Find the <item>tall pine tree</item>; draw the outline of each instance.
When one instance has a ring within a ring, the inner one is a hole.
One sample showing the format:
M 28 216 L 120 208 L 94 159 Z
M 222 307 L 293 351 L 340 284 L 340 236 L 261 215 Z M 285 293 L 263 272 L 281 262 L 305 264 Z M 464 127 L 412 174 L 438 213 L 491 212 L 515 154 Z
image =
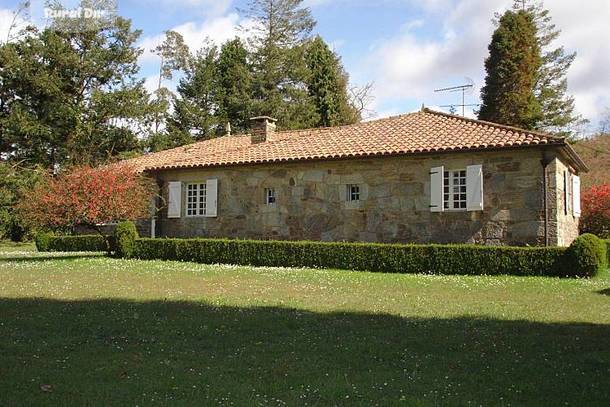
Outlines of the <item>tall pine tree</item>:
M 339 57 L 332 51 L 320 36 L 316 36 L 307 46 L 305 57 L 309 75 L 307 82 L 309 93 L 315 104 L 319 119 L 318 126 L 334 126 L 354 123 L 360 120 L 359 114 L 350 103 L 347 91 L 348 77 L 341 65 Z
M 252 57 L 253 77 L 253 114 L 277 117 L 279 126 L 286 129 L 300 128 L 314 126 L 318 121 L 314 104 L 308 94 L 305 83 L 307 71 L 304 61 L 304 44 L 310 35 L 315 23 L 308 8 L 303 6 L 303 0 L 251 0 L 244 15 L 255 22 L 250 29 L 250 44 L 253 51 Z
M 218 74 L 217 63 L 218 50 L 216 46 L 207 44 L 191 60 L 189 68 L 184 72 L 184 76 L 180 81 L 177 88 L 179 98 L 175 99 L 173 115 L 168 121 L 169 138 L 173 140 L 188 140 L 189 136 L 196 140 L 208 139 L 216 136 L 217 128 L 219 124 L 217 119 L 218 103 L 218 93 L 217 78 Z
M 249 118 L 252 117 L 252 99 L 251 95 L 252 87 L 252 76 L 248 60 L 248 52 L 243 43 L 240 39 L 236 38 L 223 44 L 220 50 L 217 63 L 218 110 L 216 115 L 222 131 L 225 123 L 230 123 L 233 132 L 244 133 L 249 126 Z
M 537 29 L 531 14 L 523 10 L 506 12 L 501 16 L 489 47 L 490 54 L 485 63 L 487 75 L 481 92 L 482 104 L 479 114 L 479 119 L 529 129 L 535 129 L 540 121 L 542 112 L 540 103 L 536 96 L 534 91 L 542 61 L 539 44 L 537 38 Z

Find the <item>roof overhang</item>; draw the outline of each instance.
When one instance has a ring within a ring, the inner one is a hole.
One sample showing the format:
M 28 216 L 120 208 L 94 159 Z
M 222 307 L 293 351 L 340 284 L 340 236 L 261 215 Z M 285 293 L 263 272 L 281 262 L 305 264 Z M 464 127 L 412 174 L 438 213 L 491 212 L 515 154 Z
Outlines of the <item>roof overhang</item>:
M 584 172 L 586 173 L 590 171 L 590 168 L 586 164 L 580 157 L 573 148 L 570 144 L 566 143 L 562 146 L 562 150 L 566 157 L 575 167 L 579 172 Z

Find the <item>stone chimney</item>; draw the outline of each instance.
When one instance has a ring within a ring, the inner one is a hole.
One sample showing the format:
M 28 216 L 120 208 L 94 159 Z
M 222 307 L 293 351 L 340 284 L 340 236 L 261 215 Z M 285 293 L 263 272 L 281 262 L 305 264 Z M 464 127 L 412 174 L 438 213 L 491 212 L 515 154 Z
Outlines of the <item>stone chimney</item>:
M 267 116 L 258 116 L 250 119 L 251 123 L 251 140 L 252 144 L 255 144 L 265 142 L 268 138 L 274 134 L 276 128 L 276 124 L 275 124 L 277 120 Z

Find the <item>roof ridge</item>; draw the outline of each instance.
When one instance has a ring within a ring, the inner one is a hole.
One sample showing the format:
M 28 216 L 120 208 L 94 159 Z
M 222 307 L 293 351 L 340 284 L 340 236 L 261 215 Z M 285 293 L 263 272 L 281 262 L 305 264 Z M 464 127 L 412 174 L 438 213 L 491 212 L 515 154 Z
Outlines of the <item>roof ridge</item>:
M 282 134 L 293 133 L 296 138 L 297 137 L 303 135 L 314 135 L 313 133 L 317 134 L 332 130 L 359 126 L 363 124 L 374 123 L 400 118 L 421 113 L 421 111 L 417 111 L 415 112 L 405 113 L 367 121 L 362 121 L 355 123 L 337 126 L 314 127 L 305 129 L 285 130 L 277 131 L 276 134 Z M 247 133 L 240 133 L 242 134 L 224 135 L 196 141 L 192 143 L 156 152 L 146 153 L 134 158 L 135 159 L 143 157 L 150 157 L 154 155 L 176 151 L 185 151 L 193 146 L 206 143 L 215 140 L 219 140 L 225 138 L 231 138 L 248 137 L 251 135 Z M 272 143 L 282 142 L 288 139 L 276 139 L 270 138 L 265 142 Z M 231 150 L 239 150 L 250 146 L 236 146 Z M 311 133 L 309 134 L 294 134 L 295 133 Z M 211 155 L 216 155 L 219 153 L 214 153 Z
M 505 125 L 478 119 L 474 119 L 435 110 L 425 107 L 423 110 L 424 113 L 428 113 L 446 117 L 453 118 L 464 121 L 473 123 L 486 125 L 490 127 L 499 128 L 512 131 L 516 131 L 544 137 L 556 140 L 565 140 L 565 137 L 555 136 L 549 133 L 544 132 L 535 130 L 529 130 L 521 128 L 515 126 Z
M 380 122 L 403 117 L 420 113 L 420 110 L 415 112 L 405 113 L 366 121 L 361 121 L 356 123 L 334 126 L 315 127 L 306 129 L 284 130 L 279 131 L 275 133 L 295 133 L 316 131 L 317 132 L 322 132 L 326 130 L 330 130 L 346 128 L 353 127 L 365 124 Z

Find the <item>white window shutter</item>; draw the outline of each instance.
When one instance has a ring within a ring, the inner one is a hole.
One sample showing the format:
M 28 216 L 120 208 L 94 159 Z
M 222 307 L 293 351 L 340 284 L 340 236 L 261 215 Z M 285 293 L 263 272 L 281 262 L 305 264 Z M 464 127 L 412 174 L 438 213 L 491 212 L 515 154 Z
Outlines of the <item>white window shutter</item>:
M 482 165 L 473 165 L 467 167 L 466 172 L 467 210 L 470 211 L 483 211 L 483 174 Z
M 568 216 L 569 210 L 569 203 L 568 182 L 568 172 L 564 170 L 563 175 L 563 183 L 564 203 L 563 201 L 564 207 L 564 214 Z
M 205 216 L 210 217 L 217 217 L 217 206 L 218 184 L 218 179 L 208 179 L 206 182 L 206 212 Z
M 575 175 L 573 177 L 572 175 L 573 202 L 572 209 L 573 207 L 573 212 L 574 216 L 579 217 L 581 214 L 581 209 L 580 186 L 580 177 Z
M 181 209 L 182 187 L 182 182 L 169 182 L 168 187 L 169 194 L 168 195 L 168 218 L 181 218 Z
M 431 212 L 444 212 L 443 192 L 444 166 L 431 168 L 430 175 L 431 196 L 430 209 Z

